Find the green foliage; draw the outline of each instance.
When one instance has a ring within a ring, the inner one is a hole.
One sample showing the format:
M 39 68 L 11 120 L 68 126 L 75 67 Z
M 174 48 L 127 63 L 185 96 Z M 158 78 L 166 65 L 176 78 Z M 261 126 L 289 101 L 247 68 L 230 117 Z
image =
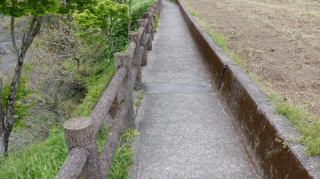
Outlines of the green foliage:
M 50 133 L 50 137 L 42 144 L 37 144 L 29 145 L 25 150 L 15 153 L 9 153 L 9 156 L 6 158 L 0 157 L 0 171 L 2 179 L 14 179 L 52 178 L 54 177 L 64 161 L 67 154 L 67 149 L 63 134 L 60 130 L 60 132 L 56 129 L 52 129 Z
M 103 62 L 98 65 L 94 66 L 95 70 L 93 72 L 90 76 L 86 78 L 86 86 L 88 87 L 88 91 L 85 98 L 83 99 L 81 103 L 78 107 L 74 112 L 74 115 L 79 116 L 88 116 L 90 113 L 101 93 L 102 93 L 106 86 L 115 69 L 113 63 L 112 63 Z
M 87 60 L 84 65 L 88 67 L 89 76 L 85 78 L 87 89 L 86 97 L 82 100 L 80 105 L 78 107 L 74 112 L 74 115 L 79 116 L 88 116 L 91 110 L 94 106 L 98 97 L 99 97 L 108 81 L 112 75 L 114 71 L 113 57 L 112 51 L 108 42 L 102 47 L 103 51 L 97 52 L 99 55 L 93 59 L 92 58 L 93 56 L 86 57 Z M 92 21 L 102 15 L 96 15 L 88 10 L 84 12 L 76 14 L 75 17 L 82 27 L 83 27 L 87 30 L 82 32 L 80 35 L 87 43 L 94 45 L 98 43 L 104 44 L 104 37 L 98 34 L 99 30 L 93 30 L 91 25 Z M 116 46 L 116 51 L 122 51 L 127 45 L 127 23 L 116 23 L 113 29 L 113 33 L 112 37 L 114 38 Z M 143 12 L 147 9 L 152 2 L 152 0 L 146 0 L 142 1 L 133 1 L 133 13 L 141 16 Z M 126 9 L 127 9 L 126 5 L 121 5 L 114 2 L 110 3 L 110 7 L 103 7 L 107 11 L 108 8 L 111 8 L 111 4 L 113 5 L 118 4 L 114 7 L 118 8 L 120 7 Z M 88 16 L 96 16 L 92 19 L 89 19 Z M 89 48 L 87 52 L 90 53 L 90 49 Z M 102 4 L 102 6 L 106 6 L 106 4 Z M 119 16 L 119 18 L 123 15 Z M 127 21 L 128 19 L 125 17 Z M 97 60 L 94 59 L 101 59 Z
M 74 115 L 79 115 L 84 116 L 89 115 L 92 108 L 103 91 L 114 71 L 113 56 L 110 49 L 110 45 L 101 32 L 103 28 L 96 26 L 88 26 L 84 25 L 82 33 L 87 33 L 79 39 L 85 41 L 76 53 L 80 60 L 79 73 L 74 73 L 72 77 L 85 84 L 86 88 L 86 97 L 82 99 L 80 104 L 74 112 Z M 33 144 L 28 146 L 25 150 L 15 153 L 9 153 L 9 158 L 0 158 L 0 174 L 6 178 L 53 178 L 63 163 L 67 154 L 67 150 L 62 131 L 53 129 L 45 142 L 41 144 Z M 137 130 L 129 129 L 124 131 L 121 137 L 108 178 L 126 178 L 128 167 L 133 162 L 131 144 L 133 139 L 137 134 Z M 130 19 L 128 15 L 127 5 L 115 6 L 121 9 L 119 13 L 127 14 L 120 18 L 114 22 L 115 24 L 112 28 L 112 36 L 115 40 L 116 45 L 116 49 L 123 50 L 127 45 L 127 23 Z M 61 8 L 57 13 L 66 13 L 71 10 L 78 9 L 77 15 L 82 14 L 84 9 L 88 12 L 94 14 L 94 9 L 98 11 L 94 1 L 88 4 L 83 0 L 70 0 L 65 8 Z M 136 18 L 137 20 L 152 2 L 152 0 L 133 0 L 133 7 L 132 11 L 135 15 L 131 19 L 135 19 L 133 24 L 136 24 Z M 105 125 L 98 133 L 97 140 L 100 152 L 108 133 L 109 126 Z M 108 9 L 106 5 L 111 0 L 107 0 L 103 2 L 101 0 L 101 9 L 105 14 Z M 63 63 L 66 69 L 73 69 L 75 64 Z M 0 11 L 3 6 L 1 2 L 5 2 L 4 0 L 0 0 Z M 95 23 L 99 21 L 101 23 L 102 19 L 94 19 Z M 104 14 L 96 14 L 98 18 Z M 76 4 L 82 1 L 82 5 Z M 87 19 L 89 23 L 93 19 Z M 113 8 L 109 11 L 115 12 Z M 26 81 L 24 86 L 28 86 Z M 106 24 L 99 24 L 105 26 Z M 109 18 L 104 20 L 110 20 Z
M 68 0 L 66 5 L 61 6 L 61 1 L 59 0 L 26 0 L 22 1 L 16 0 L 0 0 L 0 12 L 1 12 L 6 16 L 20 17 L 29 15 L 40 16 L 44 15 L 48 13 L 54 13 L 65 14 L 75 10 L 82 11 L 91 5 L 97 3 L 97 0 Z
M 98 3 L 98 0 L 68 0 L 66 5 L 65 6 L 61 6 L 59 10 L 59 12 L 63 14 L 68 13 L 71 11 L 78 10 L 80 12 L 82 12 L 89 7 Z
M 67 147 L 64 139 L 63 132 L 53 128 L 50 133 L 50 135 L 45 142 L 41 144 L 37 144 L 29 145 L 25 150 L 18 152 L 9 154 L 8 158 L 0 157 L 0 171 L 2 179 L 23 179 L 46 178 L 54 178 L 54 177 L 62 165 L 67 155 Z M 128 170 L 129 165 L 133 162 L 132 157 L 132 149 L 130 145 L 135 137 L 138 133 L 135 129 L 128 129 L 123 132 L 117 149 L 114 158 L 108 178 L 112 178 L 116 179 L 125 178 Z M 98 146 L 100 146 L 100 150 L 101 152 L 101 147 L 105 141 L 108 133 L 108 127 L 106 124 L 99 132 L 97 138 Z
M 132 25 L 131 30 L 136 30 L 137 28 L 137 26 L 136 21 L 141 18 L 142 15 L 146 10 L 153 2 L 153 0 L 134 0 L 132 4 L 132 6 L 131 11 L 132 11 L 131 15 L 131 19 Z
M 134 93 L 134 106 L 135 106 L 139 107 L 141 104 L 142 99 L 143 99 L 144 94 L 142 90 L 140 90 Z
M 157 32 L 158 29 L 159 19 L 158 15 L 155 13 L 153 14 L 154 24 L 154 32 Z
M 116 151 L 115 150 L 114 158 L 112 164 L 110 168 L 109 174 L 107 178 L 114 179 L 122 179 L 127 178 L 127 174 L 129 167 L 133 162 L 133 151 L 131 145 L 135 137 L 139 134 L 137 130 L 133 129 L 125 129 L 122 134 Z
M 123 29 L 125 30 L 126 24 L 130 19 L 127 5 L 117 3 L 110 0 L 104 0 L 96 5 L 92 5 L 82 12 L 74 14 L 75 20 L 84 28 L 84 32 L 80 33 L 81 36 L 87 36 L 93 34 L 99 33 L 100 32 L 107 37 L 110 46 L 113 52 L 117 46 L 117 41 L 114 41 L 114 37 L 117 37 L 119 40 L 119 34 L 124 34 L 118 32 L 124 32 L 120 30 Z
M 311 115 L 302 107 L 297 106 L 293 105 L 290 101 L 286 101 L 282 100 L 279 96 L 275 95 L 271 97 L 271 98 L 276 107 L 275 113 L 281 114 L 287 117 L 301 134 L 302 134 L 299 140 L 299 142 L 300 142 L 306 146 L 307 146 L 306 153 L 306 154 L 311 155 L 313 155 L 320 154 L 320 116 L 316 117 Z
M 103 145 L 105 142 L 108 135 L 109 129 L 110 129 L 110 125 L 106 123 L 107 124 L 103 124 L 103 125 L 98 132 L 97 136 L 98 150 L 99 154 L 101 154 L 102 149 Z
M 128 12 L 128 8 L 126 5 L 120 4 L 113 2 L 110 0 L 105 0 L 98 4 L 97 6 L 93 5 L 91 6 L 87 9 L 80 13 L 75 13 L 74 17 L 80 25 L 81 25 L 86 29 L 94 28 L 98 28 L 103 31 L 102 32 L 106 33 L 110 30 L 109 29 L 113 30 L 112 27 L 117 21 L 122 20 L 129 20 Z
M 13 0 L 0 0 L 0 12 L 1 12 L 6 16 L 21 17 L 27 15 L 41 16 L 47 13 L 53 13 L 58 11 L 60 5 L 60 1 L 58 0 L 27 0 L 23 1 Z

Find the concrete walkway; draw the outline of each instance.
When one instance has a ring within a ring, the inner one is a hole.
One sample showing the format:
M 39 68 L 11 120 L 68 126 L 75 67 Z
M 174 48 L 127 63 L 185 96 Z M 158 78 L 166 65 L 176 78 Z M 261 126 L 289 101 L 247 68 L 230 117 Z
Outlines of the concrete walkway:
M 210 83 L 210 76 L 199 53 L 177 6 L 164 0 L 164 4 L 158 30 L 153 45 L 153 50 L 148 53 L 148 64 L 143 70 L 143 75 L 145 95 L 137 117 L 137 126 L 141 134 L 134 143 L 135 161 L 129 174 L 131 179 L 174 179 L 199 178 L 203 179 L 218 178 L 259 178 L 256 174 L 230 121 L 225 114 Z

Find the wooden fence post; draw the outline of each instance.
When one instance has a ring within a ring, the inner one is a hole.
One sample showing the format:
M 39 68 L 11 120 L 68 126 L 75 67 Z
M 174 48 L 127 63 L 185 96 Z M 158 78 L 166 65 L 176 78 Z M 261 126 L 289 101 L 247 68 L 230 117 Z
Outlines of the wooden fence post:
M 147 51 L 146 36 L 146 30 L 145 21 L 141 19 L 137 20 L 137 22 L 138 28 L 143 27 L 144 29 L 143 33 L 142 33 L 140 41 L 140 45 L 144 47 L 144 50 L 141 62 L 141 66 L 146 66 L 147 64 Z
M 151 50 L 152 49 L 152 45 L 153 29 L 153 18 L 151 13 L 147 12 L 146 11 L 143 15 L 144 18 L 148 18 L 148 20 L 149 20 L 147 25 L 146 26 L 146 33 L 147 35 L 146 34 L 147 44 L 147 50 Z
M 134 84 L 134 87 L 141 89 L 142 87 L 141 70 L 141 66 L 140 49 L 140 44 L 139 33 L 137 32 L 130 32 L 129 35 L 129 42 L 133 42 L 137 45 L 136 46 L 133 59 L 132 60 L 132 66 L 138 70 Z
M 89 155 L 86 163 L 82 170 L 81 174 L 79 178 L 101 179 L 102 178 L 101 173 L 100 163 L 98 153 L 98 149 L 96 139 L 96 132 L 91 118 L 87 117 L 80 117 L 76 118 L 73 118 L 69 120 L 64 123 L 64 129 L 65 137 L 69 151 L 74 147 L 81 147 L 87 149 L 89 153 Z
M 126 119 L 127 123 L 126 126 L 131 128 L 135 128 L 134 115 L 134 111 L 133 102 L 134 104 L 133 97 L 133 88 L 134 84 L 132 72 L 132 59 L 131 59 L 129 54 L 127 53 L 116 53 L 115 55 L 115 59 L 117 68 L 124 66 L 128 69 L 126 76 L 120 86 L 119 91 L 117 97 L 118 107 L 124 101 L 129 101 L 131 107 L 130 108 L 128 115 L 127 114 Z
M 154 17 L 154 13 L 155 9 L 153 7 L 149 7 L 147 10 L 148 14 L 149 12 L 151 16 L 151 23 L 152 29 L 151 34 L 152 42 L 154 40 L 155 28 L 154 30 L 155 26 Z
M 155 8 L 157 12 L 158 17 L 160 17 L 161 13 L 160 10 L 161 12 L 161 7 L 162 3 L 161 0 L 156 0 L 155 3 L 156 7 Z

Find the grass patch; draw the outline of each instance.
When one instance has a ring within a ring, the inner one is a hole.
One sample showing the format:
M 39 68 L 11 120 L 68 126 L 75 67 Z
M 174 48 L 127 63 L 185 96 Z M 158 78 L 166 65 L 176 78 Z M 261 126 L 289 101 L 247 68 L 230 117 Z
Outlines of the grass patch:
M 142 14 L 146 11 L 146 9 L 150 7 L 150 5 L 155 1 L 151 0 L 141 0 L 137 1 L 133 1 L 132 8 L 131 7 L 132 13 L 131 17 L 132 25 L 132 30 L 133 30 L 137 29 L 137 25 L 136 21 L 141 18 Z
M 63 131 L 56 128 L 52 129 L 48 138 L 42 144 L 30 144 L 23 150 L 12 153 L 11 152 L 7 158 L 0 156 L 0 178 L 9 179 L 54 178 L 64 161 L 67 155 L 67 148 L 63 133 Z M 89 64 L 87 68 L 89 68 L 90 76 L 85 78 L 85 82 L 87 87 L 86 97 L 81 102 L 73 113 L 73 116 L 88 116 L 95 104 L 98 98 L 105 88 L 115 70 L 113 62 L 101 61 L 103 62 L 96 64 Z M 135 136 L 139 133 L 133 129 L 125 129 L 122 134 L 116 150 L 112 164 L 109 173 L 108 178 L 117 179 L 127 178 L 127 172 L 130 166 L 133 162 L 133 153 L 131 145 Z M 136 1 L 132 8 L 133 15 L 132 19 L 136 19 L 140 17 L 145 10 L 149 7 L 153 0 L 144 0 L 140 1 Z M 106 124 L 99 131 L 97 136 L 98 150 L 101 154 L 102 147 L 107 137 L 110 126 Z
M 1 178 L 6 179 L 45 178 L 53 178 L 63 163 L 65 158 L 67 155 L 67 149 L 63 134 L 63 132 L 53 128 L 50 132 L 50 136 L 41 144 L 32 144 L 28 146 L 25 150 L 13 153 L 9 153 L 9 155 L 7 158 L 1 157 L 0 162 L 1 167 L 0 168 Z
M 271 89 L 264 85 L 262 80 L 257 76 L 247 71 L 247 73 L 252 80 L 261 87 L 262 91 L 265 93 L 272 103 L 275 108 L 275 113 L 284 115 L 295 127 L 301 134 L 301 136 L 297 141 L 307 147 L 305 151 L 306 155 L 315 155 L 320 154 L 320 116 L 314 116 L 309 113 L 305 107 L 301 106 L 294 105 L 290 100 L 286 100 L 280 95 L 276 93 Z M 288 142 L 295 142 L 291 138 Z
M 158 30 L 159 21 L 159 17 L 158 17 L 157 13 L 155 13 L 153 14 L 154 24 L 154 32 L 157 32 Z
M 1 178 L 6 179 L 23 179 L 46 178 L 54 178 L 64 161 L 67 155 L 67 147 L 64 138 L 63 131 L 59 131 L 59 130 L 55 128 L 51 130 L 50 135 L 43 144 L 37 144 L 29 145 L 25 150 L 9 154 L 8 158 L 0 157 L 0 168 Z M 122 134 L 118 147 L 115 154 L 108 178 L 117 179 L 126 178 L 127 172 L 129 167 L 133 161 L 132 157 L 133 153 L 132 151 L 131 144 L 134 138 L 139 133 L 133 129 L 126 129 Z M 99 148 L 100 153 L 103 144 L 108 134 L 109 125 L 104 125 L 100 130 L 97 137 L 97 141 Z
M 309 113 L 304 107 L 294 105 L 291 101 L 285 100 L 269 88 L 265 86 L 260 78 L 253 74 L 249 70 L 245 70 L 249 77 L 258 84 L 271 101 L 275 108 L 275 113 L 284 115 L 295 127 L 301 134 L 301 136 L 298 141 L 299 142 L 307 147 L 305 153 L 308 155 L 313 155 L 320 154 L 320 116 L 314 116 Z M 240 65 L 245 69 L 245 67 L 242 62 L 241 57 L 229 49 L 227 41 L 223 36 L 211 30 L 211 28 L 204 22 L 198 16 L 197 12 L 190 8 L 191 7 L 186 6 L 187 9 L 192 16 L 194 16 L 220 48 L 232 59 L 235 64 Z M 293 142 L 293 140 L 289 140 L 288 142 Z
M 122 133 L 117 150 L 115 152 L 113 162 L 110 169 L 109 174 L 107 178 L 114 179 L 119 179 L 128 178 L 127 175 L 128 170 L 130 166 L 133 162 L 133 151 L 131 145 L 135 137 L 139 134 L 137 130 L 133 129 L 127 129 Z
M 270 98 L 275 106 L 275 112 L 279 114 L 281 114 L 287 117 L 301 134 L 301 136 L 298 141 L 306 146 L 307 146 L 306 153 L 308 155 L 313 155 L 320 154 L 320 117 L 313 116 L 309 113 L 308 113 L 306 109 L 302 107 L 294 105 L 292 102 L 283 100 L 279 97 L 270 97 Z
M 134 96 L 134 106 L 139 107 L 141 104 L 142 98 L 143 100 L 144 92 L 141 90 L 140 90 L 137 92 L 136 93 Z
M 97 67 L 95 71 L 97 72 L 90 76 L 90 77 L 86 78 L 86 86 L 89 87 L 86 96 L 82 101 L 81 103 L 74 112 L 74 116 L 89 116 L 91 110 L 94 106 L 98 98 L 105 88 L 107 84 L 115 70 L 114 64 L 110 62 L 112 64 L 101 65 L 101 67 Z

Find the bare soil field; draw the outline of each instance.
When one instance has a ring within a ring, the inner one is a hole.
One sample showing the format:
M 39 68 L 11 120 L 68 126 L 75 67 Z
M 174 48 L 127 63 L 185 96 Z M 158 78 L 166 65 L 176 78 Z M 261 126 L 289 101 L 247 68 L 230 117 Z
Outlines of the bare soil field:
M 242 59 L 242 67 L 262 80 L 264 84 L 269 88 L 280 94 L 284 99 L 292 101 L 295 105 L 304 106 L 312 113 L 316 115 L 320 115 L 320 2 L 313 0 L 183 0 L 184 4 L 196 11 L 199 18 L 209 25 L 212 30 L 226 37 L 230 49 L 239 55 Z

